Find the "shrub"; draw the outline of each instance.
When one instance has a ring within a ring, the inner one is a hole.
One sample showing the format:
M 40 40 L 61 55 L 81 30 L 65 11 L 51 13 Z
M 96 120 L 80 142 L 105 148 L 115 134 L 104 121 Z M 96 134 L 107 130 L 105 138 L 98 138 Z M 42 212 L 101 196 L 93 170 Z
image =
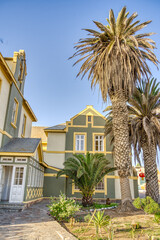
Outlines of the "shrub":
M 88 215 L 84 216 L 84 220 L 85 222 L 89 222 L 91 219 L 91 215 L 89 213 Z
M 155 212 L 154 218 L 155 222 L 159 224 L 160 224 L 160 212 L 156 213 Z
M 156 213 L 160 211 L 159 205 L 150 197 L 147 197 L 143 199 L 138 198 L 134 200 L 133 204 L 136 208 L 144 210 L 147 213 L 152 214 Z
M 79 211 L 79 207 L 80 208 L 75 202 L 75 200 L 71 199 L 66 199 L 66 197 L 65 195 L 61 193 L 60 197 L 59 195 L 59 200 L 60 201 L 56 202 L 52 199 L 51 198 L 52 203 L 49 207 L 50 214 L 58 220 L 60 221 L 61 220 L 67 220 L 68 218 L 73 216 L 76 211 Z

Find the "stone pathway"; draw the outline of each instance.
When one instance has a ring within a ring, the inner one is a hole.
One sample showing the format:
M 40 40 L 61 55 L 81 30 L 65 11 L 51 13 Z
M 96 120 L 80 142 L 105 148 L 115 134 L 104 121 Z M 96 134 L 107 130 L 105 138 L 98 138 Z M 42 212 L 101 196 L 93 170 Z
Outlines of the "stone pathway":
M 9 240 L 7 239 L 14 240 L 76 240 L 76 238 L 64 229 L 60 224 L 47 214 L 48 209 L 46 205 L 48 204 L 48 200 L 43 200 L 42 202 L 35 204 L 21 212 L 6 212 L 1 210 L 0 213 L 0 240 Z

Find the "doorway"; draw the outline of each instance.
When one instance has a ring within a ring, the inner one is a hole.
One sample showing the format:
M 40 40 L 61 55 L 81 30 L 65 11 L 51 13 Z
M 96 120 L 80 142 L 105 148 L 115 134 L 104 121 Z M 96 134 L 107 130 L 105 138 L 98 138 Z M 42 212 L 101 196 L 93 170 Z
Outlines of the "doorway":
M 12 176 L 13 166 L 3 166 L 2 181 L 2 190 L 1 201 L 9 201 L 11 186 Z

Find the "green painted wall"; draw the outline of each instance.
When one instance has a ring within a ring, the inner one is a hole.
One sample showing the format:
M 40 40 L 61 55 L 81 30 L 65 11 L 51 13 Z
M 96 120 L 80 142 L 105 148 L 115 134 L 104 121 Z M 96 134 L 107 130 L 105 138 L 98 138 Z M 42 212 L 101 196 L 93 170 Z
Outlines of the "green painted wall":
M 104 126 L 105 125 L 105 121 L 102 117 L 96 116 L 94 116 L 93 121 L 93 126 Z
M 12 84 L 9 98 L 7 112 L 5 122 L 4 130 L 12 136 L 14 137 L 18 137 L 19 128 L 21 112 L 22 108 L 22 98 L 14 84 Z M 14 98 L 16 98 L 17 99 L 19 103 L 18 110 L 16 126 L 18 128 L 14 128 L 11 124 L 12 113 L 13 111 Z M 7 141 L 11 140 L 5 135 L 3 135 L 2 143 L 2 147 L 3 146 L 9 142 Z
M 19 128 L 21 112 L 22 108 L 22 98 L 20 94 L 14 84 L 13 82 L 10 88 L 10 90 L 8 104 L 6 113 L 6 117 L 5 121 L 4 130 L 12 136 L 14 137 L 18 137 Z M 24 58 L 21 54 L 18 59 L 17 57 L 16 67 L 14 75 L 14 77 L 16 81 L 19 88 L 21 88 L 21 89 L 22 95 L 24 91 L 25 77 L 25 61 L 23 61 L 23 57 Z M 16 126 L 18 128 L 14 128 L 11 124 L 11 120 L 13 109 L 14 99 L 15 97 L 18 101 L 19 102 L 17 119 Z M 18 79 L 18 77 L 20 73 L 20 62 L 22 65 L 24 70 L 23 71 L 23 78 L 22 85 Z M 5 135 L 3 135 L 2 142 L 2 147 L 9 142 L 10 138 L 9 138 Z
M 113 179 L 107 179 L 107 198 L 115 198 L 115 180 Z
M 87 151 L 93 151 L 93 133 L 104 133 L 104 128 L 92 127 L 92 123 L 88 123 L 88 127 L 76 127 L 76 125 L 82 125 L 80 126 L 86 125 L 86 116 L 84 115 L 80 115 L 73 120 L 73 125 L 75 125 L 75 127 L 68 127 L 68 132 L 66 132 L 66 145 L 65 150 L 72 151 L 73 151 L 74 133 L 77 132 L 83 133 L 87 133 Z M 72 195 L 72 180 L 68 178 L 63 177 L 57 179 L 54 177 L 45 176 L 44 185 L 44 196 L 48 197 L 53 196 L 58 197 L 60 193 L 60 191 L 65 192 L 68 197 L 72 197 L 81 198 L 82 196 L 80 192 L 76 192 Z M 96 192 L 93 196 L 93 198 L 105 198 L 103 199 L 109 198 L 114 199 L 115 197 L 115 179 L 111 179 L 109 178 L 105 181 L 107 181 L 107 195 L 104 194 L 106 193 L 100 193 Z M 108 138 L 106 138 L 106 150 L 108 153 L 106 155 L 111 164 L 110 166 L 114 166 L 114 161 L 112 153 L 112 146 L 111 146 Z M 96 126 L 104 126 L 105 124 L 105 120 L 99 116 L 94 116 L 93 119 L 93 125 Z M 56 173 L 56 170 L 51 170 L 53 169 L 46 168 L 44 173 Z M 69 159 L 68 158 L 73 156 L 73 154 L 71 153 L 65 153 L 65 159 Z M 134 180 L 135 187 L 134 185 L 134 190 L 137 191 L 138 189 L 137 184 Z M 114 172 L 107 174 L 110 175 L 114 175 Z
M 133 180 L 134 188 L 134 192 L 135 198 L 139 197 L 138 186 L 138 180 Z
M 43 187 L 44 189 L 43 196 L 45 197 L 49 197 L 53 196 L 54 197 L 58 197 L 60 194 L 60 192 L 65 193 L 65 177 L 61 177 L 57 179 L 56 177 L 49 177 L 45 176 L 44 179 L 44 183 Z
M 86 125 L 86 116 L 82 115 L 78 116 L 74 119 L 73 120 L 73 125 Z
M 52 174 L 57 173 L 57 171 L 49 168 L 44 168 L 44 173 L 54 173 Z

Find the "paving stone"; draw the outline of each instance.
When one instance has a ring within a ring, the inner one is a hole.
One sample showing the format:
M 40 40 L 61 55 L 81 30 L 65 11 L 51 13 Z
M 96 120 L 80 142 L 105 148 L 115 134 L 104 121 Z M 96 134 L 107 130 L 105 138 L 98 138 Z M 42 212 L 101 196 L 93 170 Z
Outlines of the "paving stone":
M 41 202 L 33 205 L 21 212 L 9 212 L 1 211 L 0 209 L 0 240 L 76 240 L 76 238 L 68 232 L 56 221 L 50 216 L 46 213 L 48 213 L 48 209 L 46 205 L 48 205 L 48 200 L 44 200 Z

